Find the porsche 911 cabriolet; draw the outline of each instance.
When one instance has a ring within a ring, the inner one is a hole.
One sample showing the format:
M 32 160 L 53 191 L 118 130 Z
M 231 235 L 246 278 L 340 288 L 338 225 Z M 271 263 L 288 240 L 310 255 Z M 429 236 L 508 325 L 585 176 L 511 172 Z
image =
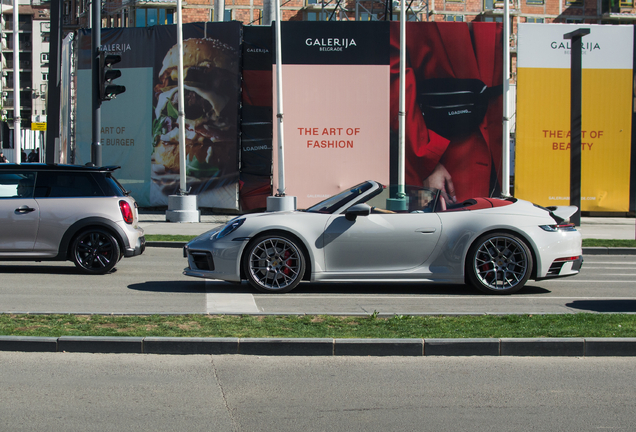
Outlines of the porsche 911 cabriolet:
M 455 203 L 439 190 L 417 187 L 386 187 L 375 181 L 366 181 L 304 210 L 256 213 L 236 217 L 219 229 L 210 231 L 195 238 L 183 248 L 188 262 L 184 275 L 235 282 L 248 281 L 257 291 L 282 293 L 292 291 L 301 281 L 340 282 L 424 282 L 454 284 L 465 283 L 489 294 L 511 294 L 521 289 L 528 281 L 575 275 L 579 273 L 583 261 L 581 236 L 569 219 L 578 209 L 572 206 L 543 207 L 515 198 L 477 198 Z

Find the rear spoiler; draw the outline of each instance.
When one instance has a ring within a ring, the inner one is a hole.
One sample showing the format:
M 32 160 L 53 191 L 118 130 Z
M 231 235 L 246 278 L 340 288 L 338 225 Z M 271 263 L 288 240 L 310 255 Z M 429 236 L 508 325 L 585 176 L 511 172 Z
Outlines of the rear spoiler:
M 114 166 L 116 165 L 108 166 L 102 166 L 100 167 L 96 166 L 93 162 L 89 162 L 84 165 L 84 167 L 94 168 L 98 170 L 112 172 L 116 170 L 121 168 L 121 166 Z
M 569 222 L 570 217 L 576 213 L 579 207 L 573 206 L 551 206 L 546 208 L 550 213 L 550 214 L 557 223 Z

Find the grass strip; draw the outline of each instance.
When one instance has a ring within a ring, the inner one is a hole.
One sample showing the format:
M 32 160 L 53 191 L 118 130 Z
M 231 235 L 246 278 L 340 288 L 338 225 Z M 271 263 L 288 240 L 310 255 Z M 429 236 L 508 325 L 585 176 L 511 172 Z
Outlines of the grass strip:
M 636 247 L 636 240 L 628 240 L 588 239 L 583 239 L 583 247 Z M 178 242 L 188 242 L 197 236 L 191 235 L 171 235 L 149 234 L 145 236 L 146 241 L 161 242 L 173 241 Z
M 145 237 L 146 241 L 159 242 L 188 242 L 198 236 L 192 235 L 174 235 L 152 234 L 146 234 Z
M 506 315 L 460 316 L 422 316 L 396 315 L 389 318 L 379 317 L 375 314 L 363 317 L 343 317 L 316 315 L 286 316 L 164 315 L 138 316 L 71 315 L 67 314 L 38 315 L 22 314 L 0 314 L 0 335 L 55 337 L 66 336 L 145 336 L 168 337 L 243 337 L 310 338 L 526 338 L 549 337 L 636 337 L 636 314 L 600 314 L 584 313 L 561 315 Z
M 616 239 L 612 240 L 604 239 L 583 239 L 583 247 L 636 247 L 636 240 Z

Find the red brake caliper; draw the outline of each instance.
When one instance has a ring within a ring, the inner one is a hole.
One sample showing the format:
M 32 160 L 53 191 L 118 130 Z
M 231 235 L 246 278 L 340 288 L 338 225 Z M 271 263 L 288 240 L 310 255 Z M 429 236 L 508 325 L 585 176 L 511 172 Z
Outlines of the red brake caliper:
M 286 267 L 283 269 L 283 273 L 288 276 L 289 276 L 290 272 L 292 271 L 290 270 L 291 262 L 292 260 L 287 259 L 289 258 L 291 254 L 290 251 L 286 251 L 284 255 L 285 263 Z

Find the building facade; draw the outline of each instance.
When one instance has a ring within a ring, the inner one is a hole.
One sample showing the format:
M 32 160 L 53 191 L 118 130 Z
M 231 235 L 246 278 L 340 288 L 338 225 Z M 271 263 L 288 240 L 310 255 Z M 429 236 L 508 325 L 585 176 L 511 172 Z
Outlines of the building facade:
M 27 4 L 19 4 L 18 38 L 19 42 L 17 59 L 14 50 L 13 6 L 3 2 L 0 20 L 1 42 L 0 62 L 1 74 L 0 86 L 2 98 L 2 125 L 1 134 L 3 147 L 8 148 L 12 147 L 15 112 L 15 78 L 17 73 L 19 78 L 19 111 L 22 147 L 26 149 L 40 148 L 45 133 L 39 129 L 37 124 L 46 124 L 46 100 L 49 68 L 50 10 L 49 4 L 32 1 Z
M 1 46 L 2 137 L 3 147 L 11 147 L 14 112 L 13 103 L 14 97 L 13 78 L 16 70 L 20 77 L 20 115 L 23 132 L 23 147 L 39 146 L 43 133 L 32 130 L 32 126 L 46 122 L 46 95 L 48 75 L 48 59 L 50 2 L 41 0 L 19 0 L 19 59 L 14 59 L 13 44 L 13 5 L 7 0 L 2 0 L 0 28 L 2 33 Z M 635 0 L 510 0 L 512 72 L 511 83 L 515 84 L 517 25 L 526 22 L 545 23 L 633 24 L 636 20 Z M 401 0 L 287 0 L 281 6 L 283 20 L 314 21 L 341 20 L 398 20 Z M 504 2 L 496 0 L 413 0 L 407 4 L 407 19 L 414 21 L 489 21 L 502 22 Z M 106 0 L 102 5 L 102 27 L 141 27 L 174 24 L 176 20 L 176 0 Z M 247 25 L 269 24 L 273 3 L 269 0 L 199 0 L 184 0 L 183 5 L 183 19 L 185 23 L 216 20 L 215 8 L 223 7 L 223 21 L 235 20 Z M 62 25 L 64 33 L 90 27 L 91 11 L 89 0 L 62 0 L 63 4 L 62 13 Z

